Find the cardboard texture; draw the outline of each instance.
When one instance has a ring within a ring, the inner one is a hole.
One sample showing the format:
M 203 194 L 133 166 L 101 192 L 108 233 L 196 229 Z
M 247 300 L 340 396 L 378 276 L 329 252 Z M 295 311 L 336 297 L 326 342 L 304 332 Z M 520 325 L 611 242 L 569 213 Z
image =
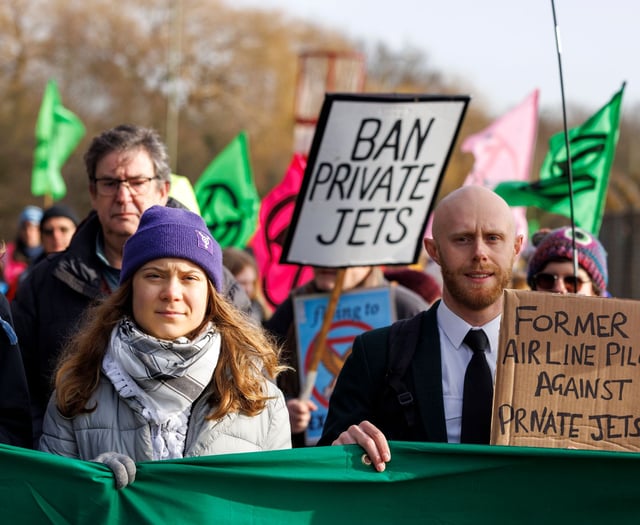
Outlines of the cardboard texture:
M 500 332 L 491 438 L 491 444 L 560 448 L 640 451 L 640 333 L 638 329 L 640 317 L 640 301 L 556 294 L 506 289 Z

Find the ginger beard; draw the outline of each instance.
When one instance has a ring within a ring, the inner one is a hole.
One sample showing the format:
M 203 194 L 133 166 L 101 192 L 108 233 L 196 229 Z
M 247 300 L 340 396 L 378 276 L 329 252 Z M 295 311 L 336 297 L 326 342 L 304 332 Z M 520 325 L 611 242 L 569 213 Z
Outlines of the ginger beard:
M 472 310 L 479 311 L 490 306 L 501 298 L 504 288 L 508 287 L 511 281 L 512 275 L 512 271 L 511 266 L 505 269 L 502 269 L 495 265 L 485 265 L 479 268 L 475 268 L 470 271 L 487 271 L 493 274 L 493 285 L 482 284 L 478 285 L 470 284 L 466 275 L 469 271 L 460 269 L 451 271 L 446 263 L 441 266 L 443 282 L 452 297 L 462 305 Z

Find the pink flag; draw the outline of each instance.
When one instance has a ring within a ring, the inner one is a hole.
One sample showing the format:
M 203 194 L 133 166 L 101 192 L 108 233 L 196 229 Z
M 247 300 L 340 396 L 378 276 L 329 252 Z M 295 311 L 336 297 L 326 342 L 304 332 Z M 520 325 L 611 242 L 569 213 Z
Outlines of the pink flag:
M 296 198 L 300 190 L 306 164 L 306 158 L 300 154 L 295 153 L 282 181 L 267 194 L 261 203 L 259 214 L 259 220 L 256 232 L 250 244 L 252 248 L 260 270 L 264 295 L 269 304 L 275 308 L 284 300 L 292 289 L 310 280 L 313 276 L 311 268 L 307 266 L 301 266 L 288 264 L 284 265 L 279 262 L 288 227 L 292 219 Z
M 529 181 L 537 131 L 539 90 L 535 89 L 524 101 L 495 121 L 487 128 L 466 138 L 461 147 L 462 152 L 473 153 L 475 160 L 471 173 L 467 177 L 463 185 L 481 185 L 493 190 L 500 182 L 517 180 L 522 181 Z M 525 207 L 514 207 L 513 212 L 518 230 L 527 240 L 528 230 Z

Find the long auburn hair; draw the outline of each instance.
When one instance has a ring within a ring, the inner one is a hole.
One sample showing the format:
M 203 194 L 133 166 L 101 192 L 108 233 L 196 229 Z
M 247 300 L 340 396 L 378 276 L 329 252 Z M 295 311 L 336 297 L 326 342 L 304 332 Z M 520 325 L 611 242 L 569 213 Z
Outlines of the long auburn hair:
M 237 412 L 250 416 L 256 415 L 264 409 L 269 398 L 265 390 L 265 376 L 273 380 L 286 368 L 279 363 L 280 350 L 269 335 L 216 291 L 209 281 L 207 313 L 197 333 L 210 321 L 221 336 L 220 356 L 212 378 L 205 390 L 211 410 L 206 419 L 218 419 L 229 413 Z M 108 346 L 112 330 L 125 315 L 133 319 L 132 304 L 133 287 L 132 279 L 128 279 L 112 294 L 87 310 L 81 326 L 67 343 L 59 361 L 55 376 L 55 392 L 57 407 L 63 416 L 70 417 L 95 411 L 97 405 L 87 406 L 91 396 L 97 388 L 100 380 L 102 362 Z

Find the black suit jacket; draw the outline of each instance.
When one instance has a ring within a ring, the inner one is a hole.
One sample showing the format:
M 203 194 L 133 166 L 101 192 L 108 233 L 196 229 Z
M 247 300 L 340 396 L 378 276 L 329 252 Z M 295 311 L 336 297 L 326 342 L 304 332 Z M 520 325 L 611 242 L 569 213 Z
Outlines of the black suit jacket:
M 389 440 L 436 442 L 447 442 L 442 385 L 440 341 L 436 314 L 439 301 L 428 310 L 418 314 L 420 329 L 417 346 L 405 376 L 405 381 L 414 395 L 416 406 L 416 424 L 410 428 L 406 422 L 400 405 L 390 397 L 385 377 L 388 371 L 390 326 L 363 333 L 355 338 L 352 352 L 343 367 L 331 396 L 327 418 L 318 445 L 329 445 L 351 425 L 367 420 L 380 428 Z

